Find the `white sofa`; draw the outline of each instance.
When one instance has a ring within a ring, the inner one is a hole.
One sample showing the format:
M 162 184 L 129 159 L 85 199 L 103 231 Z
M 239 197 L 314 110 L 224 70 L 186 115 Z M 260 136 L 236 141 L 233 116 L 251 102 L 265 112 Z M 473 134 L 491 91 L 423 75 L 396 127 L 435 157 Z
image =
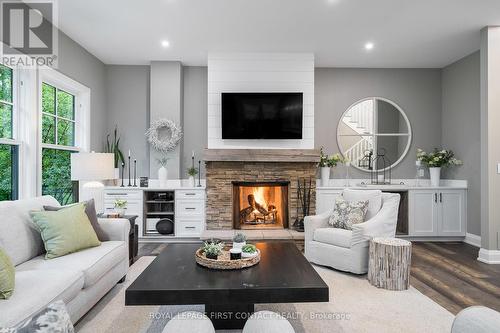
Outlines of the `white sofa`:
M 13 327 L 28 318 L 54 301 L 61 300 L 65 303 L 73 323 L 75 323 L 88 311 L 113 287 L 128 273 L 128 242 L 130 223 L 125 219 L 102 219 L 98 222 L 111 240 L 104 242 L 99 246 L 50 260 L 44 260 L 44 246 L 39 232 L 33 227 L 29 212 L 35 210 L 42 210 L 44 205 L 59 206 L 58 202 L 51 196 L 45 196 L 24 200 L 0 202 L 0 245 L 7 253 L 15 266 L 16 271 L 14 292 L 9 300 L 0 300 L 0 327 Z
M 399 194 L 381 193 L 382 201 L 380 210 L 372 217 L 363 223 L 353 225 L 352 231 L 343 229 L 334 228 L 328 225 L 329 218 L 332 213 L 332 210 L 319 215 L 311 216 L 307 216 L 304 223 L 305 229 L 305 256 L 310 262 L 357 274 L 365 274 L 368 270 L 368 254 L 369 240 L 374 237 L 394 237 L 396 229 L 398 215 L 400 196 Z

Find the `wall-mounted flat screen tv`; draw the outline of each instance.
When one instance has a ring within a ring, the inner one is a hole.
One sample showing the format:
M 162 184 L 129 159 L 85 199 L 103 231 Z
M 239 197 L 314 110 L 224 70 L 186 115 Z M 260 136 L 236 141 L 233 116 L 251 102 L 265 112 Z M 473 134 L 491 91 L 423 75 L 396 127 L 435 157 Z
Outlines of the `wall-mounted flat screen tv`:
M 221 99 L 222 119 L 222 139 L 302 139 L 303 107 L 303 93 L 276 93 L 222 93 Z

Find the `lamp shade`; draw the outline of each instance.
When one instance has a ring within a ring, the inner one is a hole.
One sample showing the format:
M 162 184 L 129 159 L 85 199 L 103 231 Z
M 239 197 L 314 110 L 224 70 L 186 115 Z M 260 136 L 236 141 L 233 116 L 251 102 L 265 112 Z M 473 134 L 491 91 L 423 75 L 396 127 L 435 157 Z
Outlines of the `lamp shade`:
M 93 181 L 114 179 L 114 154 L 110 153 L 73 153 L 71 156 L 71 180 L 88 181 Z

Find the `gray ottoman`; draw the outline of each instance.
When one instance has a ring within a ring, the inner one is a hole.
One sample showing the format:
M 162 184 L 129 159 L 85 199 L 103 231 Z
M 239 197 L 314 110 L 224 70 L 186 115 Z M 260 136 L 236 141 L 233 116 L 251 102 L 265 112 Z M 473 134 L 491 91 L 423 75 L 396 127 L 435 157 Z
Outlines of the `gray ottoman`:
M 259 311 L 252 314 L 245 324 L 242 333 L 275 333 L 277 332 L 282 333 L 293 333 L 295 332 L 291 324 L 284 318 L 278 314 L 270 311 Z
M 191 333 L 195 332 L 200 333 L 216 333 L 213 325 L 209 318 L 202 313 L 193 311 L 186 311 L 178 314 L 167 323 L 162 333 Z
M 484 306 L 474 306 L 467 308 L 458 313 L 454 320 L 451 331 L 453 333 L 496 333 L 500 331 L 500 313 Z

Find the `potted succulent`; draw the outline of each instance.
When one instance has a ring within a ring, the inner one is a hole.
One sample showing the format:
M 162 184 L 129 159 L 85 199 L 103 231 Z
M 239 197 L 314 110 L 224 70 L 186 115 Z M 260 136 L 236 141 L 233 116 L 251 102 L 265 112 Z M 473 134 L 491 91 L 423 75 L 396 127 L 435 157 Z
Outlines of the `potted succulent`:
M 233 248 L 242 248 L 246 243 L 247 237 L 242 233 L 238 233 L 234 235 L 233 240 Z
M 202 249 L 205 254 L 206 258 L 216 260 L 221 253 L 224 247 L 223 243 L 215 241 L 211 240 L 213 241 L 206 241 L 203 246 Z
M 427 153 L 421 149 L 417 149 L 417 161 L 420 161 L 421 163 L 429 168 L 430 178 L 431 182 L 431 186 L 437 187 L 440 183 L 441 168 L 446 167 L 461 165 L 463 164 L 461 160 L 456 159 L 453 151 L 444 149 L 442 150 L 434 149 L 433 153 Z
M 257 256 L 257 248 L 252 244 L 247 244 L 242 247 L 242 257 L 245 258 L 250 258 L 255 256 L 256 254 Z
M 120 178 L 119 166 L 126 161 L 125 160 L 123 154 L 119 147 L 120 139 L 118 136 L 118 131 L 116 124 L 113 134 L 113 140 L 114 141 L 110 142 L 110 134 L 107 134 L 106 138 L 106 142 L 104 146 L 104 153 L 110 153 L 114 154 L 114 179 L 117 180 Z
M 119 217 L 123 217 L 125 215 L 125 211 L 128 203 L 126 200 L 116 199 L 114 203 L 114 210 L 116 214 L 118 214 Z
M 198 173 L 198 170 L 196 168 L 192 167 L 191 167 L 187 169 L 187 173 L 189 177 L 189 185 L 190 187 L 194 187 L 195 185 L 195 177 Z

